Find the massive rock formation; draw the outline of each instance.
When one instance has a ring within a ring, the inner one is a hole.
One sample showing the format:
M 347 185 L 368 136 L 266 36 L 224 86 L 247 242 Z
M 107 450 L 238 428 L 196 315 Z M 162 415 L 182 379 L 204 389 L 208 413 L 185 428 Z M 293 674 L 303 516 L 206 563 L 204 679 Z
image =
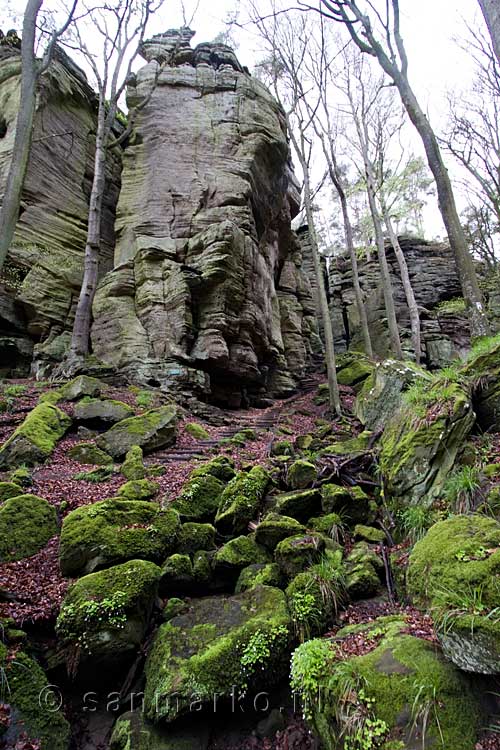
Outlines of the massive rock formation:
M 421 315 L 423 360 L 432 367 L 440 367 L 469 348 L 469 328 L 465 309 L 460 305 L 461 289 L 452 252 L 448 244 L 400 237 L 400 243 L 408 264 L 410 277 Z M 352 275 L 348 258 L 340 255 L 330 261 L 330 279 L 331 309 L 338 351 L 343 351 L 347 348 L 362 348 L 362 339 L 352 283 Z M 387 356 L 390 351 L 390 346 L 378 262 L 376 256 L 369 261 L 363 259 L 359 264 L 360 281 L 365 297 L 365 302 L 374 350 L 379 356 Z M 389 264 L 397 317 L 403 336 L 403 345 L 411 352 L 409 314 L 396 258 L 391 246 L 387 246 L 387 256 Z M 446 306 L 440 304 L 453 298 L 458 304 Z
M 57 49 L 56 58 L 41 79 L 37 102 L 32 146 L 22 197 L 21 211 L 13 243 L 0 279 L 0 362 L 9 368 L 6 374 L 29 368 L 34 344 L 41 341 L 44 351 L 62 352 L 69 335 L 82 277 L 89 195 L 93 176 L 94 136 L 96 120 L 96 98 L 83 73 L 61 49 Z M 0 200 L 4 191 L 14 139 L 20 89 L 21 60 L 19 50 L 3 44 L 0 48 Z M 102 240 L 102 271 L 110 270 L 114 241 L 114 215 L 119 188 L 120 154 L 111 151 L 108 163 L 108 176 L 103 213 Z
M 290 227 L 290 218 L 298 212 L 299 195 L 291 167 L 284 115 L 269 91 L 242 68 L 231 49 L 221 44 L 200 44 L 193 50 L 188 43 L 193 33 L 186 29 L 156 36 L 142 47 L 147 62 L 127 88 L 129 107 L 150 97 L 137 117 L 131 141 L 124 153 L 124 167 L 117 216 L 114 268 L 101 282 L 94 304 L 93 349 L 98 358 L 135 381 L 171 386 L 189 386 L 218 400 L 238 406 L 243 394 L 285 393 L 294 387 L 294 377 L 303 374 L 313 345 L 318 344 L 310 285 L 301 270 L 301 247 Z

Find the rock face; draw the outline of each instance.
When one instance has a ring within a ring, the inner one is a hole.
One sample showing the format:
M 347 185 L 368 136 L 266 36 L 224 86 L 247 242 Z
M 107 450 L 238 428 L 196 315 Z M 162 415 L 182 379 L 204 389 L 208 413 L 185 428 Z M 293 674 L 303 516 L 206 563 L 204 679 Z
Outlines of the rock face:
M 428 242 L 424 240 L 400 237 L 400 243 L 406 258 L 413 287 L 421 315 L 423 361 L 434 367 L 441 367 L 468 348 L 469 330 L 465 311 L 440 309 L 439 304 L 447 300 L 461 298 L 462 293 L 451 248 L 446 244 Z M 330 268 L 330 278 L 331 308 L 338 351 L 344 351 L 346 347 L 362 349 L 362 338 L 352 284 L 352 276 L 347 256 L 340 256 L 332 260 Z M 386 356 L 390 351 L 384 304 L 377 259 L 375 255 L 370 261 L 364 260 L 359 263 L 360 281 L 363 290 L 374 350 L 379 356 Z M 397 261 L 391 246 L 386 246 L 398 322 L 403 332 L 403 346 L 410 350 L 410 321 Z
M 34 124 L 33 140 L 22 198 L 21 211 L 13 243 L 0 279 L 0 362 L 9 364 L 6 374 L 29 370 L 35 343 L 42 342 L 37 357 L 41 361 L 62 354 L 69 335 L 60 335 L 71 326 L 82 277 L 88 203 L 93 173 L 94 137 L 96 118 L 96 98 L 83 73 L 59 48 L 55 59 L 41 81 Z M 14 139 L 20 88 L 21 59 L 19 49 L 3 45 L 0 49 L 0 131 L 5 134 L 0 138 L 0 201 L 4 191 Z M 109 157 L 102 227 L 102 272 L 110 269 L 114 237 L 114 216 L 120 181 L 120 154 L 112 151 Z
M 102 280 L 95 299 L 92 342 L 95 355 L 135 381 L 185 386 L 211 393 L 214 399 L 238 405 L 245 391 L 289 392 L 294 386 L 293 376 L 304 373 L 315 332 L 314 309 L 310 286 L 301 269 L 300 244 L 290 228 L 290 218 L 298 211 L 298 190 L 291 168 L 283 113 L 267 90 L 243 70 L 229 47 L 205 43 L 191 50 L 188 29 L 157 36 L 144 44 L 143 53 L 148 62 L 128 88 L 127 99 L 130 107 L 151 93 L 150 101 L 138 115 L 132 139 L 124 154 L 124 170 L 117 217 L 117 239 L 113 270 Z

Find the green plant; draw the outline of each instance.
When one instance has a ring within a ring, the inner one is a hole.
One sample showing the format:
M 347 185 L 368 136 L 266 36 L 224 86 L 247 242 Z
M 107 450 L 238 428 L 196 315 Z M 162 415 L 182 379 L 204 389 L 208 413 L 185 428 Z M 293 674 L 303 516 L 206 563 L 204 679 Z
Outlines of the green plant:
M 396 518 L 397 524 L 405 538 L 408 538 L 413 545 L 422 538 L 433 523 L 437 520 L 434 513 L 424 506 L 416 505 L 398 511 Z
M 338 665 L 333 680 L 338 698 L 335 705 L 335 717 L 339 730 L 339 740 L 343 739 L 344 750 L 373 750 L 381 746 L 388 732 L 389 728 L 386 722 L 376 717 L 373 710 L 375 701 L 369 694 L 369 687 L 365 678 L 353 671 L 353 666 L 346 662 Z
M 500 606 L 491 608 L 484 601 L 483 584 L 474 586 L 470 585 L 459 592 L 444 588 L 438 592 L 446 603 L 436 606 L 433 612 L 433 617 L 437 630 L 446 634 L 453 630 L 456 623 L 461 617 L 470 616 L 471 635 L 473 635 L 476 618 L 489 620 L 496 624 L 500 619 Z
M 82 480 L 93 483 L 99 483 L 107 481 L 111 477 L 113 473 L 113 468 L 108 466 L 104 466 L 93 470 L 85 472 L 86 471 L 79 472 L 73 476 L 73 480 Z
M 302 643 L 309 638 L 312 630 L 322 622 L 322 613 L 318 606 L 314 595 L 305 591 L 298 591 L 289 599 L 289 606 L 297 636 Z
M 76 634 L 76 623 L 84 623 L 85 631 L 77 636 L 77 644 L 88 650 L 88 645 L 86 634 L 97 630 L 103 625 L 117 629 L 123 629 L 127 621 L 125 610 L 128 595 L 123 591 L 115 591 L 112 595 L 99 601 L 95 600 L 89 600 L 83 601 L 77 605 L 69 603 L 63 606 L 59 615 L 57 623 L 58 632 L 64 637 L 71 638 Z
M 335 646 L 328 640 L 317 638 L 302 644 L 292 655 L 291 664 L 290 681 L 292 692 L 301 697 L 304 718 L 311 720 L 313 715 L 313 706 L 319 701 L 322 689 L 326 681 L 330 670 L 330 666 L 335 656 L 336 650 Z
M 479 467 L 473 466 L 463 466 L 450 474 L 447 479 L 443 487 L 444 496 L 455 513 L 462 514 L 469 513 L 473 511 L 476 504 L 481 487 L 481 479 Z
M 3 395 L 8 398 L 15 398 L 23 394 L 27 391 L 27 386 L 20 384 L 13 384 L 4 387 L 3 391 Z
M 136 403 L 138 407 L 146 409 L 152 406 L 155 400 L 156 395 L 154 392 L 146 390 L 142 390 L 137 393 L 136 398 Z
M 247 681 L 255 672 L 259 668 L 264 669 L 267 661 L 271 658 L 273 651 L 281 640 L 288 641 L 288 629 L 283 626 L 275 626 L 270 631 L 266 632 L 258 630 L 253 634 L 243 648 L 240 659 L 241 666 L 244 674 L 244 683 L 243 687 L 247 688 Z
M 344 570 L 335 556 L 325 553 L 318 563 L 312 566 L 310 570 L 320 589 L 324 604 L 329 611 L 331 608 L 336 616 L 341 605 L 345 603 L 346 597 L 346 578 Z
M 430 722 L 434 720 L 439 732 L 442 747 L 444 747 L 444 740 L 439 719 L 439 711 L 440 705 L 437 696 L 436 687 L 433 685 L 420 684 L 416 681 L 413 686 L 417 690 L 413 701 L 411 715 L 412 719 L 411 734 L 417 736 L 417 732 L 421 734 L 422 744 L 422 750 L 425 750 L 427 733 Z
M 437 305 L 436 310 L 438 314 L 461 314 L 466 312 L 466 306 L 464 298 L 460 297 L 442 301 Z

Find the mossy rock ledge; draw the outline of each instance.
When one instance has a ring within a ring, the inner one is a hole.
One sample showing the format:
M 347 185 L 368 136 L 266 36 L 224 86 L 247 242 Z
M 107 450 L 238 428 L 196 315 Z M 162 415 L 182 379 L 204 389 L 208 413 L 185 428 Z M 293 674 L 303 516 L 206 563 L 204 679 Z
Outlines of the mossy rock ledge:
M 15 561 L 34 555 L 45 546 L 50 539 L 56 534 L 58 529 L 55 509 L 44 499 L 34 495 L 23 494 L 10 498 L 0 505 L 0 562 Z
M 235 693 L 236 701 L 241 693 L 264 685 L 266 690 L 287 673 L 290 641 L 290 621 L 284 593 L 275 587 L 259 586 L 236 596 L 228 597 L 208 597 L 192 601 L 188 612 L 174 617 L 159 628 L 146 663 L 145 709 L 147 718 L 156 723 L 164 721 L 170 722 L 189 711 L 194 700 L 198 705 L 213 705 L 215 695 L 221 703 Z
M 96 442 L 99 447 L 114 458 L 121 458 L 126 455 L 130 448 L 137 445 L 141 447 L 145 453 L 170 446 L 175 442 L 177 425 L 177 411 L 173 404 L 148 411 L 141 415 L 125 419 L 119 422 L 97 438 Z
M 47 403 L 40 403 L 28 414 L 22 423 L 3 444 L 0 448 L 0 470 L 25 464 L 31 466 L 44 461 L 52 454 L 58 441 L 62 438 L 71 424 L 71 418 L 55 406 Z
M 66 576 L 74 576 L 92 572 L 98 569 L 133 559 L 141 559 L 160 562 L 175 550 L 181 520 L 175 510 L 169 509 L 162 510 L 156 503 L 137 500 L 125 500 L 113 498 L 78 508 L 69 513 L 62 524 L 59 554 L 59 560 L 62 574 Z
M 500 621 L 495 611 L 500 601 L 500 523 L 494 519 L 479 515 L 469 516 L 456 516 L 435 524 L 415 546 L 410 556 L 407 577 L 408 592 L 417 605 L 431 610 L 444 652 L 462 670 L 478 673 L 493 674 L 500 672 Z
M 308 720 L 326 750 L 337 750 L 341 747 L 376 747 L 382 750 L 418 750 L 423 747 L 451 750 L 473 750 L 483 717 L 480 705 L 465 676 L 445 658 L 439 648 L 427 641 L 404 633 L 405 622 L 393 616 L 380 618 L 370 623 L 348 627 L 338 631 L 334 640 L 316 639 L 308 641 L 299 647 L 292 656 L 292 687 L 302 695 Z M 345 659 L 337 651 L 336 643 L 356 634 L 373 639 L 375 647 L 369 653 Z M 424 744 L 422 740 L 423 718 L 427 714 Z M 339 744 L 340 735 L 345 742 Z

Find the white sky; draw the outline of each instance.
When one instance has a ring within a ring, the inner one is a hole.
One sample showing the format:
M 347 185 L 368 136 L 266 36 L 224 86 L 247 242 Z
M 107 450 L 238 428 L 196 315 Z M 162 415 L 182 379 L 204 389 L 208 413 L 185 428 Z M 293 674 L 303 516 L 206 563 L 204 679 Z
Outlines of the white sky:
M 477 0 L 401 0 L 402 31 L 409 58 L 409 77 L 422 106 L 426 109 L 435 128 L 439 131 L 445 125 L 447 107 L 446 92 L 452 90 L 457 91 L 468 86 L 473 74 L 472 62 L 469 56 L 453 39 L 466 37 L 466 22 L 474 28 L 483 23 Z M 240 23 L 246 19 L 246 0 L 201 0 L 191 27 L 197 31 L 192 44 L 209 41 L 226 28 L 224 20 L 238 8 Z M 237 53 L 241 63 L 251 69 L 263 56 L 261 44 L 249 27 L 248 31 L 235 28 L 233 34 L 238 44 Z M 168 0 L 161 11 L 154 16 L 149 27 L 149 35 L 182 25 L 181 0 Z M 426 211 L 425 220 L 428 236 L 443 235 L 443 228 L 434 199 Z M 24 0 L 0 0 L 0 27 L 7 26 L 6 18 L 9 10 L 21 15 L 25 4 Z M 69 0 L 45 0 L 43 7 L 64 7 L 69 4 Z M 413 149 L 422 153 L 418 136 L 409 128 L 407 133 L 412 142 Z M 188 21 L 197 4 L 197 0 L 184 0 Z M 447 158 L 452 176 L 457 173 L 455 165 Z M 268 7 L 268 0 L 262 0 L 263 7 Z

